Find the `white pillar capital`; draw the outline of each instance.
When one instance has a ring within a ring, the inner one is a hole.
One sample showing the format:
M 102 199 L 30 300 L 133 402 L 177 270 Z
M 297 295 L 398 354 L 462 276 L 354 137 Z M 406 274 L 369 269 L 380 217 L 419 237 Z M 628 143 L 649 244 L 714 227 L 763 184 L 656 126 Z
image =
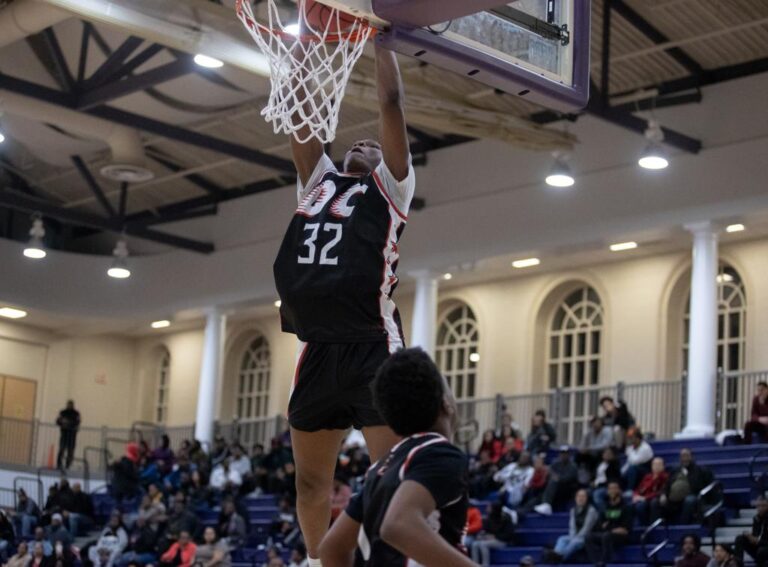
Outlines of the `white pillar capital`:
M 416 281 L 433 279 L 437 280 L 444 274 L 435 270 L 427 269 L 423 269 L 421 270 L 416 270 L 408 272 L 407 275 Z

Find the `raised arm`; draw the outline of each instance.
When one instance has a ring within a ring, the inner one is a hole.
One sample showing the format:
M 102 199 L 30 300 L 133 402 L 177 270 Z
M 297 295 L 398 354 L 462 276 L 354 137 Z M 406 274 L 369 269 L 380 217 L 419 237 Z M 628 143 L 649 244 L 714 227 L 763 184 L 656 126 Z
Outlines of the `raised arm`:
M 447 542 L 428 525 L 427 518 L 436 510 L 436 503 L 430 492 L 420 483 L 407 480 L 400 485 L 389 506 L 380 530 L 380 535 L 384 541 L 424 567 L 477 567 L 471 560 Z
M 395 53 L 382 48 L 376 45 L 376 70 L 380 111 L 380 141 L 385 164 L 397 181 L 403 181 L 408 175 L 410 150 L 405 118 L 403 85 Z
M 306 142 L 302 143 L 298 141 L 294 135 L 290 136 L 293 160 L 300 180 L 302 185 L 306 185 L 324 152 L 323 144 L 317 139 L 313 137 Z M 304 140 L 309 134 L 310 130 L 307 126 L 303 126 L 297 133 Z M 294 125 L 298 124 L 300 120 L 299 114 L 297 110 L 292 117 Z M 306 95 L 306 87 L 302 85 L 297 87 L 298 91 Z M 303 109 L 305 114 L 309 114 L 309 108 L 306 102 Z

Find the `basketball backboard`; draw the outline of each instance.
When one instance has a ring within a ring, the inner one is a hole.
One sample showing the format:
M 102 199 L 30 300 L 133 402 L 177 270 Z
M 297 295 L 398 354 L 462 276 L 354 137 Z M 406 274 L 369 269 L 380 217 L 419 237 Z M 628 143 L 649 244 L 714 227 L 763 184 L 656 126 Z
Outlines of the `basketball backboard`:
M 468 76 L 485 85 L 520 96 L 549 108 L 565 112 L 582 108 L 587 104 L 589 93 L 590 0 L 521 0 L 505 3 L 494 0 L 320 0 L 326 4 L 368 19 L 383 30 L 375 39 L 384 47 L 456 73 Z

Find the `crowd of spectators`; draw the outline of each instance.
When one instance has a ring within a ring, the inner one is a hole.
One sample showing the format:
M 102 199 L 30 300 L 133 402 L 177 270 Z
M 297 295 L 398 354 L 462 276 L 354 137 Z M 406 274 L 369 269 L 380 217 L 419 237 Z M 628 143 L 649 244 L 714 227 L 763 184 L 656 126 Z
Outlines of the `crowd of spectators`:
M 52 486 L 42 507 L 22 489 L 18 490 L 16 510 L 10 515 L 0 512 L 0 558 L 7 567 L 72 567 L 79 558 L 86 567 L 230 567 L 233 552 L 249 542 L 250 525 L 246 497 L 264 494 L 276 495 L 279 503 L 278 510 L 260 541 L 268 557 L 264 567 L 286 567 L 282 552 L 290 553 L 289 567 L 307 567 L 307 558 L 295 509 L 295 469 L 289 434 L 273 438 L 269 452 L 260 444 L 253 446 L 249 455 L 239 443 L 217 438 L 208 454 L 198 442 L 185 441 L 174 451 L 168 436 L 162 436 L 154 449 L 142 439 L 126 444 L 124 455 L 111 465 L 111 495 L 116 505 L 100 532 L 92 532 L 99 524 L 92 498 L 79 485 L 62 478 Z M 352 441 L 340 455 L 331 496 L 336 517 L 344 509 L 370 464 L 367 452 Z M 213 526 L 201 520 L 214 516 Z
M 559 538 L 555 547 L 545 557 L 551 562 L 570 560 L 575 556 L 599 565 L 610 562 L 616 551 L 627 544 L 635 527 L 648 525 L 661 517 L 670 523 L 686 525 L 701 519 L 703 502 L 701 492 L 715 480 L 711 470 L 697 464 L 691 451 L 683 448 L 678 466 L 668 469 L 662 458 L 657 457 L 624 403 L 606 397 L 599 401 L 603 413 L 593 417 L 578 447 L 561 445 L 551 463 L 546 461 L 557 441 L 557 434 L 543 410 L 537 411 L 532 421 L 530 433 L 523 444 L 511 442 L 521 440 L 522 436 L 514 431 L 506 438 L 491 430 L 485 432 L 479 453 L 470 470 L 470 491 L 474 498 L 491 502 L 486 526 L 478 527 L 470 541 L 473 557 L 484 565 L 489 565 L 489 550 L 514 539 L 514 527 L 527 514 L 551 515 L 555 509 L 571 509 L 569 533 Z M 768 529 L 764 535 L 746 535 L 736 543 L 733 553 L 738 557 L 744 553 L 757 554 L 756 542 L 762 538 L 767 542 L 763 551 L 768 559 Z

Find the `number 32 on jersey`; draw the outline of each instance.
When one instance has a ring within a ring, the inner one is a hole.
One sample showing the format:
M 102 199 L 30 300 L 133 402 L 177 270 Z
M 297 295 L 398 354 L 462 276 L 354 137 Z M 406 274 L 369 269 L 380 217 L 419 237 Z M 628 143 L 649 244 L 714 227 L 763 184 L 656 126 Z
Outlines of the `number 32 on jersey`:
M 333 201 L 329 211 L 330 216 L 340 219 L 349 218 L 352 214 L 355 207 L 349 205 L 349 201 L 354 195 L 365 194 L 368 189 L 367 185 L 356 184 L 334 199 L 336 192 L 336 186 L 333 181 L 327 180 L 316 187 L 303 199 L 296 213 L 310 219 L 320 214 L 329 202 Z M 307 254 L 298 254 L 298 264 L 314 264 L 317 260 L 319 265 L 338 266 L 338 258 L 333 254 L 333 250 L 343 238 L 343 224 L 327 221 L 326 223 L 306 223 L 304 229 L 308 236 L 303 245 Z M 320 249 L 319 258 L 317 253 L 319 244 L 318 240 L 325 242 Z

